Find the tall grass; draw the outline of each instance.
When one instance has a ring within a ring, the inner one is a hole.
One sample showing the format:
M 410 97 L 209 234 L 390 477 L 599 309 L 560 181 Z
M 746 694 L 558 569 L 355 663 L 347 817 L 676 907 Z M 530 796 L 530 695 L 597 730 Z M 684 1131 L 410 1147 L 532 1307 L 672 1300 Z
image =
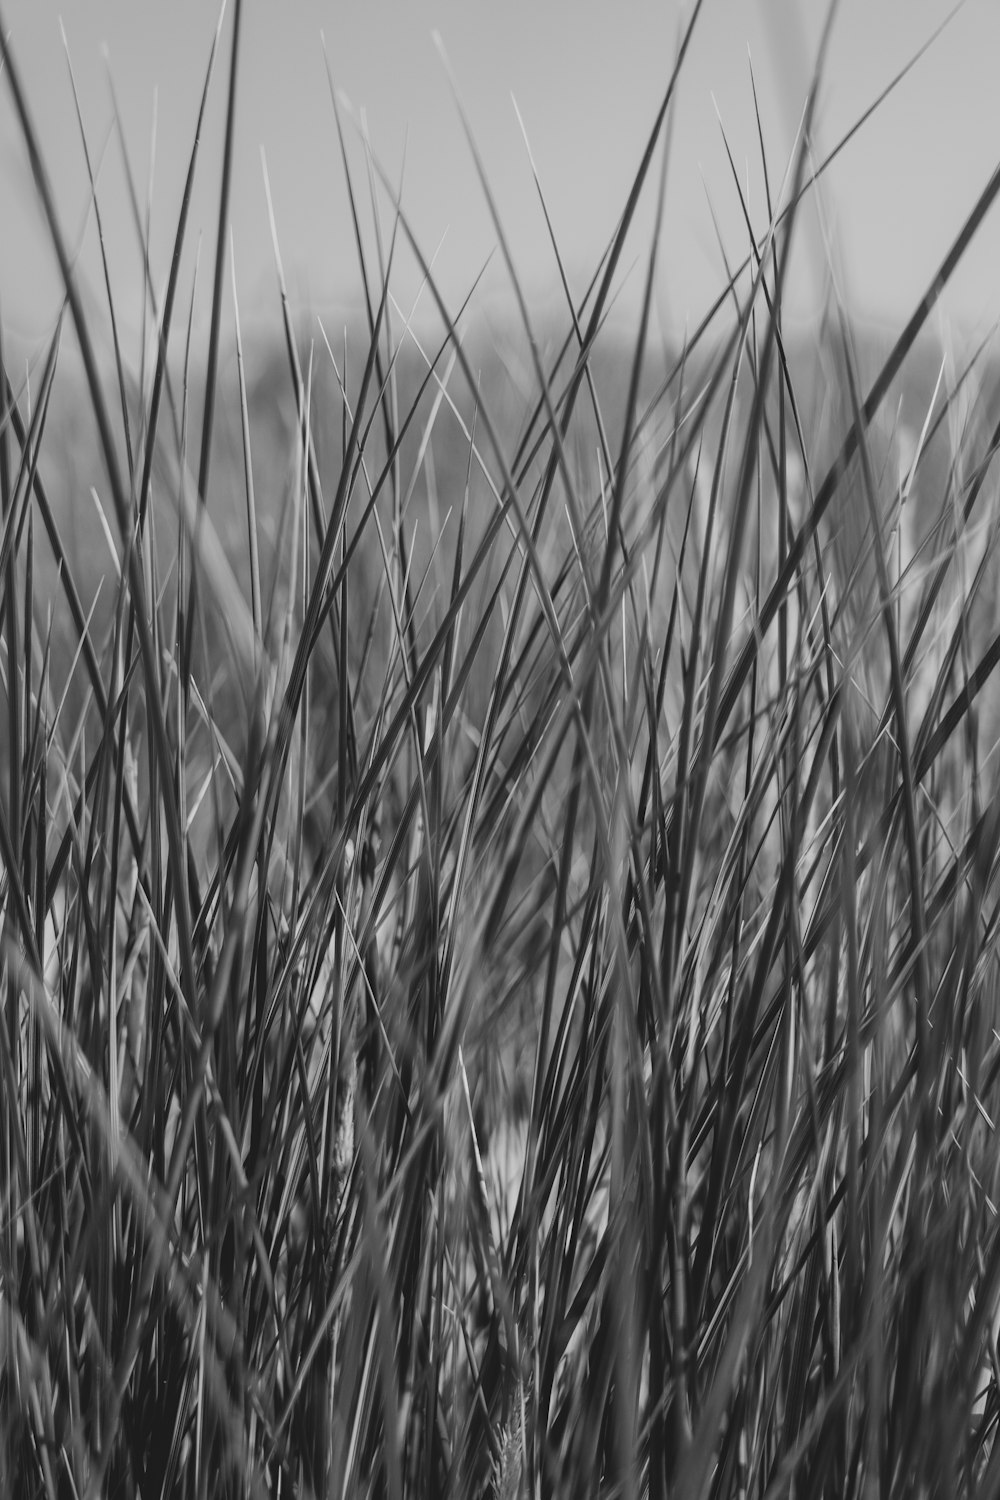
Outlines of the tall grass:
M 0 1488 L 7 1495 L 387 1495 L 823 1496 L 996 1493 L 1000 1479 L 997 999 L 996 605 L 998 419 L 978 387 L 980 359 L 946 371 L 903 459 L 890 403 L 901 371 L 1000 186 L 994 173 L 897 343 L 873 371 L 862 371 L 846 311 L 834 301 L 816 355 L 826 366 L 827 405 L 802 400 L 783 324 L 783 294 L 809 178 L 813 88 L 786 181 L 776 183 L 760 130 L 769 222 L 748 228 L 749 254 L 678 359 L 655 348 L 650 313 L 665 224 L 647 249 L 639 323 L 610 416 L 595 365 L 640 194 L 664 195 L 673 93 L 697 6 L 599 274 L 575 303 L 539 186 L 566 300 L 558 348 L 534 327 L 496 218 L 535 392 L 515 438 L 481 393 L 474 361 L 390 184 L 370 157 L 359 175 L 333 98 L 357 239 L 367 334 L 362 355 L 301 341 L 277 266 L 294 421 L 274 550 L 264 547 L 255 437 L 226 220 L 240 47 L 236 3 L 205 377 L 179 294 L 202 118 L 196 124 L 166 294 L 149 285 L 139 378 L 130 373 L 112 279 L 106 283 L 114 394 L 74 277 L 14 54 L 0 47 L 66 288 L 65 312 L 30 393 L 0 356 L 0 601 L 7 781 L 1 804 L 4 1000 L 0 1044 Z M 79 348 L 104 467 L 96 493 L 68 496 L 107 536 L 113 560 L 100 607 L 86 608 L 66 519 L 46 487 L 51 392 L 69 331 Z M 245 532 L 241 559 L 221 546 L 213 514 L 213 439 L 231 368 Z M 423 267 L 443 333 L 426 353 L 392 298 L 393 262 L 405 242 Z M 42 575 L 57 579 L 70 650 L 61 652 Z M 435 525 L 425 548 L 413 524 L 418 490 Z M 223 316 L 236 318 L 235 366 L 223 358 Z M 364 187 L 380 227 L 366 255 Z M 415 391 L 399 374 L 417 350 L 423 371 Z M 442 448 L 459 482 L 436 485 Z

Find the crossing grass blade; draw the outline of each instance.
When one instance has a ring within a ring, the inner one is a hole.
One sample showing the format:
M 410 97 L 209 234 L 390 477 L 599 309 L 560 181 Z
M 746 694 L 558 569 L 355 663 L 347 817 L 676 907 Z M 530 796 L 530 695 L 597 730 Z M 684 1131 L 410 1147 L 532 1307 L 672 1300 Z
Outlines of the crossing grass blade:
M 732 170 L 747 257 L 721 242 L 725 287 L 680 351 L 656 347 L 653 300 L 671 229 L 665 211 L 673 104 L 702 8 L 695 4 L 601 263 L 580 298 L 528 151 L 562 298 L 542 317 L 527 297 L 468 111 L 457 109 L 517 310 L 506 331 L 528 389 L 519 395 L 473 320 L 481 272 L 452 309 L 407 205 L 327 76 L 362 289 L 358 322 L 314 334 L 294 315 L 270 210 L 283 348 L 271 363 L 242 307 L 226 205 L 239 155 L 240 6 L 233 17 L 205 363 L 197 356 L 196 261 L 188 226 L 223 15 L 204 77 L 161 306 L 150 269 L 149 223 L 124 156 L 145 308 L 134 360 L 107 249 L 99 180 L 77 104 L 108 305 L 86 316 L 9 41 L 0 46 L 62 272 L 105 472 L 58 479 L 62 325 L 43 352 L 33 394 L 11 375 L 0 326 L 0 674 L 3 691 L 0 1096 L 0 1488 L 13 1494 L 733 1496 L 986 1493 L 996 1478 L 1000 1375 L 995 1343 L 1000 1262 L 993 1132 L 1000 1105 L 996 988 L 1000 819 L 995 760 L 997 422 L 987 351 L 937 363 L 905 462 L 890 407 L 940 297 L 999 191 L 993 174 L 894 348 L 870 364 L 839 308 L 814 342 L 831 400 L 822 407 L 787 310 L 787 281 L 810 246 L 794 231 L 812 189 L 854 131 L 815 167 L 810 132 L 819 68 L 784 182 L 768 156 L 765 106 L 752 76 L 766 228 Z M 616 350 L 610 314 L 644 193 L 657 203 L 635 327 Z M 114 555 L 96 597 L 66 510 L 93 487 Z M 403 251 L 417 262 L 438 326 L 430 343 L 394 292 Z M 232 294 L 235 328 L 229 361 L 221 298 Z

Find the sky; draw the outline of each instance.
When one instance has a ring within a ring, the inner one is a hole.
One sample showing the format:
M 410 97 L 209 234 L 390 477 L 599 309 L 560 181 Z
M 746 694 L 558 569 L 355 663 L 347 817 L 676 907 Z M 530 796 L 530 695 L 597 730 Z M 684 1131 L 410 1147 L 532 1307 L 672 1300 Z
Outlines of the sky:
M 280 252 L 294 306 L 339 316 L 360 289 L 327 73 L 346 102 L 350 165 L 365 206 L 369 252 L 373 246 L 362 120 L 380 164 L 402 187 L 403 208 L 450 306 L 456 308 L 497 242 L 452 85 L 464 108 L 512 249 L 518 275 L 534 306 L 558 305 L 557 271 L 530 169 L 534 160 L 574 294 L 581 295 L 616 224 L 667 85 L 689 6 L 658 0 L 374 0 L 348 5 L 313 0 L 245 0 L 241 40 L 231 229 L 242 320 L 278 316 L 279 302 L 262 161 L 270 181 Z M 99 165 L 98 191 L 120 319 L 136 329 L 143 313 L 141 267 L 121 150 L 112 128 L 116 98 L 131 167 L 144 206 L 149 195 L 151 264 L 156 287 L 164 284 L 217 11 L 203 0 L 0 0 L 0 24 L 22 78 L 61 217 L 91 306 L 100 298 L 101 276 L 84 156 L 60 25 L 64 28 L 90 151 Z M 804 223 L 791 291 L 793 313 L 805 320 L 819 311 L 830 254 L 854 312 L 897 327 L 913 308 L 1000 157 L 994 74 L 1000 51 L 1000 7 L 995 0 L 967 0 L 948 27 L 824 178 L 823 217 Z M 747 190 L 755 229 L 763 234 L 767 217 L 751 79 L 755 80 L 773 190 L 785 174 L 822 27 L 827 0 L 705 0 L 681 74 L 670 132 L 665 214 L 656 285 L 656 313 L 671 330 L 695 323 L 725 283 L 725 258 L 740 261 L 749 247 L 725 141 Z M 949 14 L 946 0 L 841 0 L 816 117 L 816 150 L 829 150 Z M 35 341 L 54 325 L 61 291 L 6 80 L 0 75 L 0 315 L 16 337 Z M 233 0 L 225 12 L 202 145 L 182 289 L 204 319 L 214 258 Z M 999 312 L 1000 208 L 992 214 L 947 297 L 947 312 L 968 330 L 987 331 Z M 655 208 L 655 172 L 624 261 L 623 317 L 639 303 Z M 503 306 L 510 281 L 494 254 L 478 295 L 485 307 Z M 408 310 L 421 284 L 414 262 L 403 254 L 393 281 L 396 298 Z

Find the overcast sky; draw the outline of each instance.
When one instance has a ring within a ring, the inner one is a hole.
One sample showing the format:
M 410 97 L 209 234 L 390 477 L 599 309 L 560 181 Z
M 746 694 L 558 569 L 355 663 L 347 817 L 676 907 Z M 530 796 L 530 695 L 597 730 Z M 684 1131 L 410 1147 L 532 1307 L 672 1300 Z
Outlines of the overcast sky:
M 327 308 L 350 300 L 358 285 L 321 39 L 338 89 L 366 116 L 376 154 L 395 176 L 407 150 L 403 201 L 428 255 L 443 241 L 435 263 L 445 295 L 457 304 L 495 240 L 434 35 L 439 33 L 490 177 L 526 288 L 538 302 L 555 284 L 555 271 L 512 98 L 517 100 L 575 291 L 582 291 L 618 216 L 668 80 L 685 7 L 666 0 L 367 0 L 362 4 L 251 0 L 244 8 L 232 222 L 242 313 L 248 319 L 278 306 L 261 162 L 266 154 L 284 263 L 295 300 Z M 135 176 L 146 194 L 157 101 L 151 243 L 154 277 L 163 285 L 216 12 L 206 0 L 2 0 L 0 16 L 23 76 L 66 230 L 77 244 L 88 205 L 86 175 L 59 22 L 62 15 L 93 155 L 101 158 L 100 193 L 122 318 L 138 326 L 141 285 L 120 152 L 110 135 L 112 74 Z M 854 308 L 893 325 L 910 311 L 1000 157 L 995 74 L 1000 51 L 1000 3 L 968 0 L 949 27 L 831 172 L 825 194 Z M 679 93 L 673 126 L 659 311 L 675 327 L 698 318 L 724 280 L 713 209 L 731 259 L 743 258 L 747 244 L 720 128 L 721 117 L 760 232 L 766 223 L 749 68 L 756 78 L 771 173 L 781 180 L 825 11 L 825 0 L 705 0 Z M 829 149 L 952 8 L 945 0 L 842 0 L 817 124 L 820 147 Z M 0 77 L 0 308 L 13 332 L 34 338 L 52 324 L 60 295 L 5 81 Z M 233 3 L 229 3 L 204 142 L 184 287 L 190 295 L 197 233 L 203 234 L 199 284 L 210 283 Z M 947 306 L 968 327 L 990 326 L 1000 310 L 1000 210 L 968 257 Z M 794 305 L 805 317 L 823 288 L 822 241 L 813 231 L 802 242 Z M 631 296 L 637 298 L 652 209 L 652 197 L 634 242 Z M 79 263 L 92 296 L 100 286 L 92 225 Z M 489 271 L 484 296 L 499 297 L 506 277 L 497 259 Z M 405 304 L 417 284 L 403 263 L 395 289 Z M 359 185 L 366 188 L 361 151 L 354 150 Z

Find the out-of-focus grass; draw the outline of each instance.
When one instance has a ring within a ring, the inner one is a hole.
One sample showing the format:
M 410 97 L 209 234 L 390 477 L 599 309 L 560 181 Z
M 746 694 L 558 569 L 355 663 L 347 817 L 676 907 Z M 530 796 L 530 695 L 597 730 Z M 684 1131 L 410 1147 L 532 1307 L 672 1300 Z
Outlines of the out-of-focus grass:
M 524 409 L 488 380 L 427 271 L 442 336 L 422 347 L 391 299 L 393 258 L 411 230 L 376 162 L 347 180 L 360 227 L 362 180 L 385 219 L 372 257 L 359 250 L 365 323 L 346 340 L 300 335 L 284 297 L 283 393 L 251 342 L 225 360 L 225 189 L 205 377 L 179 293 L 187 252 L 186 188 L 171 279 L 161 301 L 149 287 L 146 377 L 133 377 L 107 282 L 113 397 L 70 270 L 13 55 L 4 64 L 67 281 L 66 316 L 27 393 L 0 354 L 0 617 L 8 774 L 0 811 L 4 978 L 0 1057 L 0 1488 L 11 1494 L 843 1495 L 993 1492 L 997 1481 L 996 987 L 995 448 L 1000 434 L 986 357 L 945 365 L 914 408 L 916 343 L 1000 184 L 993 176 L 898 342 L 875 359 L 834 302 L 810 372 L 784 336 L 781 290 L 806 182 L 810 113 L 780 201 L 762 136 L 769 223 L 747 221 L 750 255 L 678 358 L 656 345 L 649 314 L 661 240 L 647 249 L 643 311 L 629 349 L 609 357 L 605 321 L 639 193 L 663 193 L 673 76 L 604 262 L 583 299 L 537 330 L 513 276 Z M 102 467 L 91 475 L 50 412 L 60 350 L 73 334 Z M 228 88 L 238 75 L 237 4 Z

